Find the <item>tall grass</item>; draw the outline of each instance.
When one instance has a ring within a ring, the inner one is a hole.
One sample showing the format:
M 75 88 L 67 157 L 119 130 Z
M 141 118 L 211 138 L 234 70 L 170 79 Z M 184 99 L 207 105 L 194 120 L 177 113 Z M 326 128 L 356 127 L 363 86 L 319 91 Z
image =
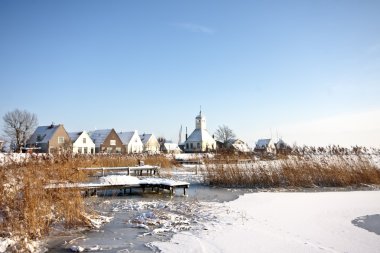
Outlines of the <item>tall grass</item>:
M 83 170 L 77 168 L 90 167 L 102 167 L 135 166 L 142 157 L 138 156 L 111 156 L 107 155 L 95 156 L 80 156 L 62 155 L 60 156 L 43 156 L 33 157 L 20 161 L 9 162 L 0 167 L 0 237 L 11 237 L 19 241 L 12 250 L 15 252 L 28 252 L 25 242 L 30 239 L 34 240 L 42 238 L 47 235 L 53 225 L 59 225 L 68 228 L 83 226 L 88 226 L 90 223 L 85 212 L 92 212 L 92 210 L 87 210 L 82 196 L 80 191 L 72 189 L 60 189 L 48 190 L 43 187 L 51 183 L 83 182 L 89 179 Z M 158 156 L 153 157 L 145 157 L 145 164 L 161 164 L 170 165 L 169 160 L 164 157 Z
M 378 168 L 367 159 L 359 156 L 353 160 L 348 160 L 341 156 L 334 156 L 334 159 L 320 160 L 307 160 L 293 159 L 259 162 L 246 164 L 228 163 L 230 164 L 207 163 L 205 170 L 205 180 L 212 185 L 235 187 L 248 187 L 261 188 L 284 187 L 336 187 L 359 186 L 366 184 L 371 184 L 380 185 L 380 169 Z

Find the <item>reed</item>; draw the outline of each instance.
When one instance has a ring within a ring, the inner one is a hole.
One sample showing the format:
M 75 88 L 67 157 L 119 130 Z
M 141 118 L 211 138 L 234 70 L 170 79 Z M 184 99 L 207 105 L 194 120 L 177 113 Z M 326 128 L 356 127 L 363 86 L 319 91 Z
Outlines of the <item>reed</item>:
M 89 222 L 87 213 L 92 213 L 93 211 L 87 209 L 80 191 L 71 189 L 62 189 L 48 190 L 44 187 L 51 183 L 67 183 L 84 182 L 88 180 L 88 176 L 85 171 L 78 169 L 86 167 L 105 167 L 136 166 L 139 160 L 144 160 L 146 164 L 172 166 L 170 160 L 163 156 L 117 156 L 107 155 L 85 156 L 60 155 L 50 156 L 42 156 L 28 157 L 28 159 L 11 161 L 0 167 L 0 237 L 10 237 L 19 241 L 10 251 L 17 252 L 28 252 L 26 241 L 40 239 L 49 234 L 50 229 L 54 226 L 58 225 L 66 228 L 81 227 L 79 226 L 88 227 L 91 222 Z
M 314 160 L 310 159 L 285 159 L 273 161 L 264 161 L 245 164 L 231 163 L 226 164 L 214 163 L 207 163 L 204 173 L 206 182 L 212 185 L 235 187 L 269 188 L 278 187 L 341 187 L 371 185 L 380 185 L 380 169 L 378 168 L 366 158 L 361 156 L 356 156 L 355 159 L 347 159 L 340 155 L 334 155 L 327 159 Z

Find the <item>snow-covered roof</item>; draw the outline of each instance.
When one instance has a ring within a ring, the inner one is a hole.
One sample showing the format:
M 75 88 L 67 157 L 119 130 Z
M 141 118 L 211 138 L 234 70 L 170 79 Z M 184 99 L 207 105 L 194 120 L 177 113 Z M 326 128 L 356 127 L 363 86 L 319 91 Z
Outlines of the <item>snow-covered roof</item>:
M 167 142 L 165 143 L 164 144 L 164 148 L 168 151 L 174 151 L 179 150 L 179 147 L 177 143 Z
M 145 145 L 149 140 L 152 136 L 155 136 L 152 134 L 147 134 L 143 133 L 145 134 L 140 135 L 140 138 L 143 144 Z
M 211 141 L 215 141 L 206 129 L 195 129 L 188 138 L 185 142 L 194 142 Z
M 270 145 L 271 139 L 259 139 L 256 144 L 256 148 L 263 148 L 268 147 L 269 143 Z
M 83 132 L 69 132 L 68 134 L 72 142 L 75 142 Z
M 118 135 L 121 140 L 123 144 L 124 145 L 128 145 L 132 138 L 136 132 L 137 131 L 132 131 L 134 132 L 122 132 L 118 133 Z
M 34 143 L 48 143 L 49 141 L 53 136 L 56 131 L 61 125 L 51 125 L 47 126 L 38 126 L 35 131 L 29 139 L 27 143 L 31 144 Z
M 100 147 L 100 145 L 104 143 L 105 140 L 108 136 L 111 133 L 112 129 L 104 129 L 100 130 L 97 130 L 89 132 L 90 139 L 91 138 L 94 142 L 96 147 Z

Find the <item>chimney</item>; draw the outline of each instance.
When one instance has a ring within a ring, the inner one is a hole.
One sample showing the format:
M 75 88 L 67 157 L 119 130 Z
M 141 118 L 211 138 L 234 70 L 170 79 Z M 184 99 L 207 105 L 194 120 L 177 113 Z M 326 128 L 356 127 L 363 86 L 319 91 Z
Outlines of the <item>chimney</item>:
M 187 128 L 186 126 L 186 131 L 185 140 L 189 139 L 188 138 L 188 135 Z

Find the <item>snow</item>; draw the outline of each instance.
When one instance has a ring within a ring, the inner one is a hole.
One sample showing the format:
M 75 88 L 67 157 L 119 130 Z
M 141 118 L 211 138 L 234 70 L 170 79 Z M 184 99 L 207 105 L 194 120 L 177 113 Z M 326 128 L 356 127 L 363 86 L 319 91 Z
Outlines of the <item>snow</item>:
M 138 185 L 140 184 L 140 180 L 137 177 L 124 175 L 112 175 L 108 176 L 102 177 L 100 179 L 100 183 L 104 185 Z
M 99 229 L 103 224 L 108 223 L 113 219 L 113 217 L 103 216 L 101 215 L 85 214 L 84 215 L 88 220 L 94 228 L 98 228 Z
M 146 133 L 143 134 L 139 136 L 143 144 L 146 145 L 151 137 L 155 135 L 151 134 L 144 134 Z
M 1 238 L 0 236 L 0 252 L 2 253 L 6 251 L 9 246 L 13 246 L 15 243 L 15 241 L 11 239 L 7 238 Z
M 32 144 L 35 143 L 47 143 L 52 137 L 60 125 L 51 125 L 47 126 L 41 126 L 37 127 L 35 131 L 32 135 L 28 141 L 28 143 Z M 39 140 L 38 141 L 39 135 L 41 139 Z
M 68 132 L 69 137 L 73 143 L 76 141 L 83 132 Z
M 206 129 L 195 129 L 188 138 L 185 142 L 185 143 L 192 142 L 200 142 L 204 141 L 209 142 L 215 142 L 215 141 L 210 134 Z
M 185 185 L 189 185 L 189 183 L 187 182 L 181 181 L 177 181 L 169 179 L 161 178 L 146 178 L 140 180 L 140 184 L 157 185 L 177 186 Z
M 361 191 L 359 192 L 330 192 L 308 193 L 255 193 L 247 194 L 234 201 L 225 204 L 231 211 L 219 213 L 218 223 L 210 224 L 206 230 L 191 232 L 182 232 L 175 235 L 170 242 L 156 242 L 152 244 L 164 252 L 281 252 L 378 252 L 380 248 L 380 237 L 376 234 L 355 226 L 351 222 L 358 217 L 370 214 L 380 213 L 380 191 Z
M 256 144 L 256 148 L 260 148 L 259 149 L 268 147 L 271 141 L 271 139 L 259 139 Z
M 108 175 L 110 176 L 100 177 L 99 182 L 85 183 L 68 183 L 54 184 L 50 184 L 45 187 L 46 189 L 65 188 L 87 188 L 107 186 L 139 186 L 144 184 L 153 185 L 162 185 L 171 186 L 176 187 L 174 186 L 191 185 L 187 182 L 179 181 L 163 178 L 148 178 L 140 179 L 136 177 L 127 175 Z
M 132 131 L 134 132 L 122 132 L 118 133 L 118 135 L 124 145 L 128 145 L 135 133 L 136 133 L 137 136 L 137 131 Z
M 104 129 L 102 130 L 97 130 L 90 132 L 89 133 L 89 134 L 91 138 L 95 144 L 96 147 L 100 147 L 100 145 L 104 143 L 105 140 L 108 136 L 111 133 L 112 129 Z

